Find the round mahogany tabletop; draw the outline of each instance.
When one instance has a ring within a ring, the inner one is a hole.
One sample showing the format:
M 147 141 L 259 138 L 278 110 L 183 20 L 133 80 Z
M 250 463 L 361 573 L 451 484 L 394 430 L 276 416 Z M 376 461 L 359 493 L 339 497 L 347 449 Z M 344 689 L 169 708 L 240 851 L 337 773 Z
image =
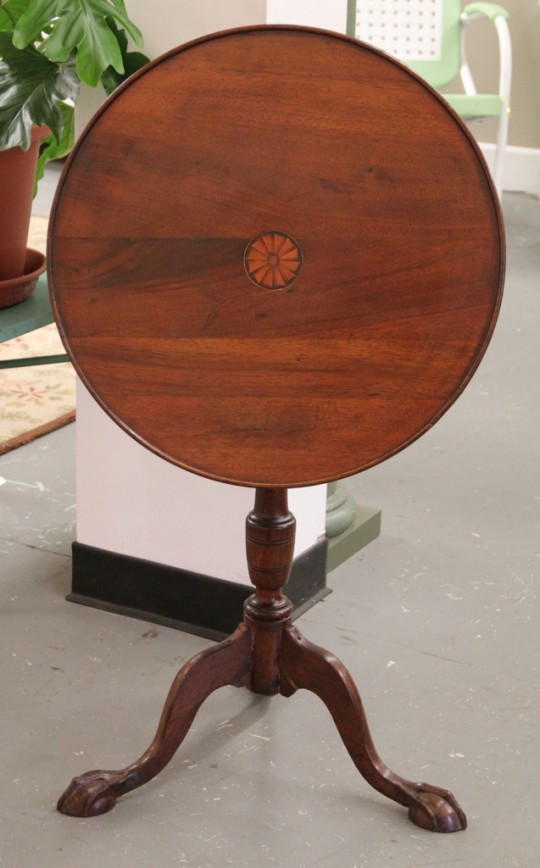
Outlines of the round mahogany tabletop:
M 479 363 L 493 329 L 502 291 L 504 247 L 500 209 L 486 166 L 471 136 L 441 97 L 406 68 L 369 46 L 332 32 L 268 25 L 220 33 L 186 44 L 156 60 L 115 92 L 86 129 L 69 160 L 59 186 L 49 227 L 49 282 L 60 331 L 80 377 L 108 414 L 138 441 L 172 463 L 207 477 L 249 486 L 298 486 L 330 481 L 358 472 L 391 456 L 431 427 L 459 395 Z

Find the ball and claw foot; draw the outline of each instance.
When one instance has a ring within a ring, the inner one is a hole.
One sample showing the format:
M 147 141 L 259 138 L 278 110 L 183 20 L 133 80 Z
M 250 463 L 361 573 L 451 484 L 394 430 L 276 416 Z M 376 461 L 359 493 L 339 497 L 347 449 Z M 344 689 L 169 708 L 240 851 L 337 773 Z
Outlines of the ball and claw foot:
M 118 788 L 118 784 L 125 783 L 125 776 L 118 772 L 96 771 L 90 771 L 73 779 L 58 801 L 57 808 L 60 812 L 70 816 L 81 817 L 88 817 L 100 815 L 108 812 L 114 807 L 119 796 L 126 792 L 130 788 L 125 786 Z
M 465 830 L 467 826 L 466 816 L 453 795 L 450 791 L 426 784 L 418 784 L 412 787 L 411 798 L 413 803 L 409 805 L 409 819 L 416 825 L 429 831 L 446 833 Z
M 121 796 L 143 785 L 157 775 L 170 761 L 186 735 L 200 706 L 211 693 L 226 685 L 240 686 L 244 684 L 250 669 L 251 655 L 251 632 L 246 626 L 241 625 L 228 639 L 202 651 L 185 664 L 178 673 L 171 686 L 154 739 L 146 752 L 127 768 L 115 771 L 93 770 L 74 778 L 57 803 L 57 809 L 64 814 L 77 817 L 89 817 L 103 814 L 111 810 Z
M 346 748 L 358 769 L 370 785 L 384 795 L 407 808 L 410 820 L 422 829 L 434 832 L 453 832 L 463 830 L 467 827 L 466 816 L 450 791 L 428 784 L 409 781 L 392 772 L 380 757 L 372 740 L 362 702 L 352 678 L 342 663 L 329 652 L 308 641 L 295 627 L 291 626 L 284 634 L 281 661 L 283 678 L 281 692 L 285 695 L 291 695 L 299 688 L 304 688 L 316 694 L 326 705 L 332 716 Z

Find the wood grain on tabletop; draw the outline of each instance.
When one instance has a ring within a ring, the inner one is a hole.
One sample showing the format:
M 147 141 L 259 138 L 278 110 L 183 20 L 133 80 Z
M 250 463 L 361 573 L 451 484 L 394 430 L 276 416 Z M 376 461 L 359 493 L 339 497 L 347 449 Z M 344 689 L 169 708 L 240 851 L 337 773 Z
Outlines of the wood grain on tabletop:
M 51 222 L 50 274 L 59 318 L 81 377 L 110 415 L 158 455 L 202 475 L 247 485 L 290 486 L 334 480 L 368 467 L 397 452 L 430 427 L 455 400 L 477 365 L 489 340 L 500 301 L 504 255 L 499 204 L 477 147 L 448 107 L 420 79 L 374 49 L 339 35 L 278 27 L 242 30 L 201 40 L 170 53 L 119 90 L 78 143 Z M 267 269 L 261 261 L 261 237 L 269 245 Z M 281 238 L 286 238 L 287 261 L 279 262 Z

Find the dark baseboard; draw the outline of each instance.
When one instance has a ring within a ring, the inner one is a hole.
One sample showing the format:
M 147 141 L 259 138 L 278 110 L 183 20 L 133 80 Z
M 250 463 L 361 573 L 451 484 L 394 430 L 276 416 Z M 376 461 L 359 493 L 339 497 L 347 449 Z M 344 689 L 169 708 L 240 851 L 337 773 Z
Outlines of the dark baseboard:
M 221 639 L 232 633 L 242 619 L 243 603 L 254 589 L 250 586 L 214 578 L 181 569 L 112 552 L 75 542 L 73 548 L 72 590 L 66 599 L 82 604 L 179 629 L 212 639 Z M 284 591 L 293 604 L 295 618 L 331 592 L 326 586 L 327 541 L 323 540 L 294 560 L 290 578 Z

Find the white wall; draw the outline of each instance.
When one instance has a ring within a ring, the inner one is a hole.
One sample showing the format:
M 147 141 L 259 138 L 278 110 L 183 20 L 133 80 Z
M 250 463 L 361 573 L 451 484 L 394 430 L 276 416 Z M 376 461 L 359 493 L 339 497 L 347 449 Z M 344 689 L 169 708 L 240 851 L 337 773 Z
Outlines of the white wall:
M 83 387 L 79 384 L 77 406 L 77 540 L 88 545 L 181 568 L 224 579 L 249 584 L 245 558 L 244 525 L 246 515 L 253 506 L 254 490 L 216 483 L 181 470 L 156 457 L 133 440 L 113 423 Z M 236 0 L 224 3 L 206 0 L 159 0 L 159 11 L 145 0 L 127 0 L 129 15 L 144 32 L 146 52 L 153 57 L 178 44 L 210 32 L 265 21 L 266 7 L 264 0 Z M 326 485 L 290 492 L 289 503 L 297 519 L 296 556 L 310 547 L 324 534 L 326 495 Z M 78 126 L 80 130 L 98 106 L 97 92 L 88 92 L 78 106 Z
M 147 53 L 151 56 L 155 56 L 186 41 L 220 30 L 252 24 L 264 24 L 266 17 L 266 0 L 195 0 L 154 0 L 153 4 L 145 0 L 126 0 L 126 6 L 130 16 L 144 33 Z
M 317 27 L 344 33 L 346 28 L 347 0 L 267 0 L 267 23 L 273 23 L 294 24 Z

